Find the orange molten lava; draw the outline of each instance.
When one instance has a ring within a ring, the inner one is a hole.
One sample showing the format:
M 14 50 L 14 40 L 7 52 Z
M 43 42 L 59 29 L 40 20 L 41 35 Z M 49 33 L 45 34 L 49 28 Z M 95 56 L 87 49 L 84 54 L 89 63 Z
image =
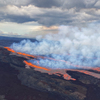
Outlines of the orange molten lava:
M 17 52 L 17 54 L 26 56 L 34 58 L 38 58 L 35 56 L 31 55 L 19 52 Z
M 48 73 L 50 75 L 54 74 L 58 76 L 61 76 L 62 75 L 64 79 L 69 80 L 75 80 L 73 81 L 77 80 L 71 77 L 71 76 L 66 73 L 66 70 L 68 69 L 50 69 L 43 67 L 38 66 L 28 62 L 24 60 L 24 63 L 29 66 L 32 67 L 34 67 L 36 71 L 39 71 L 43 73 Z M 42 69 L 44 70 L 41 70 Z
M 8 47 L 3 47 L 6 49 L 11 52 L 16 53 L 14 50 Z
M 95 67 L 97 68 L 91 68 L 94 70 L 100 72 L 100 67 Z
M 35 65 L 24 60 L 24 62 L 25 64 L 35 68 L 43 69 L 44 70 L 49 71 L 51 70 L 43 67 L 42 67 Z
M 63 75 L 64 79 L 69 80 L 77 80 L 73 78 L 65 72 L 68 70 L 73 71 L 76 71 L 86 74 L 99 78 L 100 78 L 100 74 L 98 74 L 96 73 L 83 70 L 79 70 L 75 69 L 77 70 L 69 69 L 50 69 L 43 67 L 39 66 L 39 61 L 37 60 L 38 65 L 35 65 L 26 61 L 24 61 L 25 64 L 31 67 L 32 67 L 36 68 L 34 69 L 41 72 L 50 74 L 50 75 L 54 74 L 58 76 L 59 76 Z M 95 70 L 99 72 L 100 72 L 100 67 L 92 68 L 88 66 L 84 66 L 74 65 L 71 63 L 64 60 L 58 60 L 53 58 L 40 56 L 36 56 L 32 55 L 19 52 L 16 52 L 12 49 L 8 47 L 4 47 L 4 48 L 13 53 L 14 53 L 25 56 L 25 57 L 29 57 L 35 58 L 32 60 L 40 58 L 45 59 L 50 59 L 51 60 L 64 62 L 69 65 L 74 66 L 79 68 L 83 67 L 83 68 Z M 30 59 L 32 58 L 28 58 Z
M 64 62 L 65 63 L 68 65 L 69 65 L 79 68 L 83 68 L 81 67 L 86 68 L 92 68 L 88 66 L 85 66 L 75 65 L 71 63 L 64 60 L 60 60 L 48 57 L 38 56 L 34 56 L 32 55 L 19 52 L 16 52 L 12 49 L 8 47 L 3 47 L 5 48 L 9 51 L 14 52 L 12 53 L 17 53 L 17 54 L 30 57 L 35 58 L 50 59 L 51 60 Z
M 17 53 L 17 54 L 30 57 L 34 58 L 38 58 L 37 57 L 32 55 L 19 52 L 16 52 L 12 49 L 8 47 L 4 47 L 4 48 L 13 53 Z

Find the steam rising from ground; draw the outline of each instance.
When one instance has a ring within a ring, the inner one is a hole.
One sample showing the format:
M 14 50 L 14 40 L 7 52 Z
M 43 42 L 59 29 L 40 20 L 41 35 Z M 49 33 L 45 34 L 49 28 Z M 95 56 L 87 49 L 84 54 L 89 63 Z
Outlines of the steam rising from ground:
M 40 36 L 39 36 L 35 38 L 39 41 L 32 42 L 29 40 L 23 40 L 19 43 L 13 43 L 10 47 L 16 51 L 19 52 L 27 53 L 33 55 L 42 55 L 48 57 L 50 57 L 55 59 L 57 60 L 54 60 L 46 58 L 45 59 L 39 58 L 37 62 L 37 60 L 29 60 L 29 62 L 31 62 L 37 65 L 43 66 L 51 68 L 77 68 L 99 67 L 100 65 L 100 25 L 97 25 L 91 24 L 86 27 L 78 28 L 80 27 L 66 26 L 61 26 L 60 25 L 58 34 L 49 34 L 44 37 Z M 39 64 L 38 62 L 39 60 Z M 80 66 L 77 66 L 78 65 Z

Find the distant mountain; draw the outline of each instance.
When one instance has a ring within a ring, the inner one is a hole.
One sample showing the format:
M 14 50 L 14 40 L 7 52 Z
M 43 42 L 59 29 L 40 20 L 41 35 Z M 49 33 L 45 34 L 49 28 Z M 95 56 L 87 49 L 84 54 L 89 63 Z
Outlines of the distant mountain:
M 9 46 L 13 43 L 15 42 L 18 43 L 22 40 L 27 39 L 29 39 L 34 42 L 35 41 L 37 40 L 35 38 L 31 39 L 33 38 L 23 38 L 11 37 L 0 36 L 0 45 L 3 46 Z

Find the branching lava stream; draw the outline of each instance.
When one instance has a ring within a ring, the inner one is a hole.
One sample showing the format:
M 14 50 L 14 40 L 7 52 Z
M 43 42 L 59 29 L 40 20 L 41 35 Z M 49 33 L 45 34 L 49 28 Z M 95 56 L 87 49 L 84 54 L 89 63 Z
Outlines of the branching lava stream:
M 13 53 L 16 54 L 25 56 L 27 58 L 28 56 L 28 59 L 32 59 L 32 60 L 40 58 L 44 59 L 48 59 L 57 61 L 64 62 L 69 65 L 76 67 L 78 69 L 53 69 L 45 67 L 41 67 L 39 64 L 39 62 L 37 59 L 38 65 L 35 65 L 29 62 L 24 60 L 24 62 L 26 65 L 26 66 L 34 68 L 34 70 L 39 71 L 43 73 L 48 73 L 50 75 L 54 74 L 58 76 L 61 76 L 62 75 L 64 79 L 69 80 L 75 80 L 73 81 L 77 80 L 73 78 L 68 74 L 67 75 L 67 71 L 70 71 L 68 70 L 73 71 L 78 71 L 78 72 L 93 76 L 93 77 L 100 78 L 100 75 L 96 73 L 85 70 L 80 69 L 78 68 L 82 68 L 81 67 L 85 69 L 89 69 L 94 70 L 100 72 L 100 67 L 91 68 L 90 66 L 85 66 L 73 65 L 73 64 L 68 62 L 64 60 L 58 60 L 53 58 L 40 56 L 32 55 L 19 52 L 17 52 L 12 49 L 8 47 L 4 47 L 4 48 Z

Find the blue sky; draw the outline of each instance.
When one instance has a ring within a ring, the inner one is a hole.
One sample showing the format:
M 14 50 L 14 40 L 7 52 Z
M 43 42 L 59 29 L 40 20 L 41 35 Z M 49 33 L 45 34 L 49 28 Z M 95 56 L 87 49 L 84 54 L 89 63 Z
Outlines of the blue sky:
M 99 23 L 100 21 L 100 0 L 0 0 L 0 35 L 12 36 L 29 37 L 34 37 L 41 34 L 43 35 L 49 33 L 57 33 L 58 29 L 60 25 L 75 26 L 83 26 L 90 23 L 97 22 Z

